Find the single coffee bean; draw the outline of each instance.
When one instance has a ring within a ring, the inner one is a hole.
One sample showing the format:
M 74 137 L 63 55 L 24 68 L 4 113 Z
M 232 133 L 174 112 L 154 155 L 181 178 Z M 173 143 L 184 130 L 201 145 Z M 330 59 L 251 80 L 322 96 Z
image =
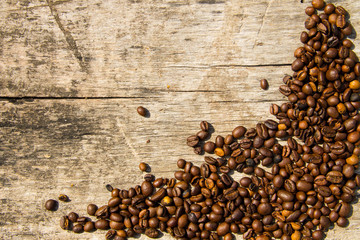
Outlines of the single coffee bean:
M 97 211 L 98 207 L 94 204 L 89 204 L 87 207 L 87 212 L 90 216 L 94 216 L 96 211 Z
M 218 232 L 216 233 L 220 236 L 224 236 L 229 232 L 230 228 L 230 224 L 226 222 L 223 222 L 219 224 L 216 231 Z
M 263 90 L 267 90 L 269 86 L 268 81 L 266 79 L 262 79 L 261 81 L 260 79 L 260 86 Z
M 203 147 L 204 151 L 208 153 L 213 153 L 214 151 L 216 146 L 214 145 L 216 144 L 210 141 L 208 142 L 206 142 Z
M 153 228 L 147 228 L 145 231 L 145 235 L 151 238 L 157 238 L 159 235 L 159 231 L 157 229 Z
M 152 184 L 153 183 L 151 183 L 148 181 L 144 181 L 141 186 L 141 190 L 142 194 L 146 197 L 151 195 L 153 192 L 154 188 Z
M 147 171 L 148 167 L 148 165 L 146 163 L 142 162 L 139 164 L 139 169 L 144 172 Z
M 70 223 L 70 222 L 67 216 L 62 216 L 60 219 L 60 227 L 65 230 L 69 230 L 71 226 Z
M 68 196 L 64 194 L 60 194 L 58 198 L 60 201 L 66 202 L 70 201 L 69 197 Z
M 82 233 L 84 230 L 82 225 L 80 224 L 76 224 L 72 229 L 74 233 Z
M 90 232 L 94 230 L 95 228 L 95 226 L 93 222 L 89 221 L 90 222 L 86 222 L 83 228 L 85 232 Z
M 195 147 L 199 142 L 199 137 L 195 135 L 191 135 L 193 136 L 189 136 L 187 139 L 187 145 L 191 147 Z
M 147 109 L 141 106 L 140 105 L 137 109 L 138 114 L 144 117 L 146 116 L 148 112 Z
M 46 201 L 45 204 L 45 208 L 50 211 L 54 211 L 57 210 L 58 206 L 58 202 L 56 200 L 50 199 Z
M 312 6 L 316 9 L 320 9 L 324 8 L 325 4 L 324 0 L 312 0 Z
M 78 217 L 79 217 L 77 213 L 73 212 L 72 212 L 68 214 L 68 218 L 71 222 L 75 223 L 73 222 L 77 222 Z
M 95 228 L 98 229 L 103 230 L 107 230 L 109 227 L 109 221 L 104 219 L 100 219 L 96 221 L 95 224 Z
M 184 159 L 179 159 L 177 162 L 178 169 L 179 168 L 184 169 L 186 162 Z
M 208 132 L 209 130 L 209 123 L 206 121 L 201 121 L 200 126 L 201 130 Z

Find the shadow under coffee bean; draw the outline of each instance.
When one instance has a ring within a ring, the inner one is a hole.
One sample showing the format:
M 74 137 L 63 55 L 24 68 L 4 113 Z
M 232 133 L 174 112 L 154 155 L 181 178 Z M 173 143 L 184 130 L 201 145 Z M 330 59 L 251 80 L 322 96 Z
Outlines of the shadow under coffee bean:
M 107 189 L 112 193 L 107 204 L 99 207 L 93 204 L 88 205 L 87 212 L 93 219 L 80 216 L 73 212 L 60 218 L 60 228 L 78 233 L 94 231 L 96 229 L 107 230 L 104 238 L 121 240 L 141 234 L 154 238 L 161 237 L 163 231 L 179 239 L 233 239 L 234 234 L 242 234 L 244 239 L 267 240 L 275 238 L 285 240 L 319 240 L 324 238 L 326 231 L 334 226 L 345 227 L 349 224 L 348 218 L 352 213 L 351 203 L 356 199 L 355 191 L 360 185 L 360 176 L 355 172 L 358 167 L 360 150 L 360 115 L 358 111 L 360 104 L 359 88 L 360 64 L 356 55 L 352 49 L 354 44 L 346 37 L 354 32 L 345 9 L 322 0 L 313 0 L 312 5 L 306 8 L 305 12 L 308 16 L 305 22 L 306 31 L 301 33 L 300 40 L 303 45 L 294 51 L 295 59 L 291 66 L 294 73 L 283 78 L 284 85 L 279 87 L 279 91 L 289 100 L 281 105 L 271 104 L 270 113 L 276 117 L 277 121 L 271 119 L 259 123 L 253 128 L 238 126 L 226 136 L 216 136 L 214 141 L 208 140 L 213 132 L 211 124 L 205 121 L 200 122 L 200 131 L 186 139 L 186 144 L 198 154 L 205 152 L 216 155 L 204 157 L 204 163 L 198 166 L 183 159 L 177 161 L 178 170 L 174 174 L 174 178 L 156 178 L 150 174 L 145 175 L 144 182 L 129 189 L 120 189 L 107 185 Z M 231 175 L 236 171 L 250 175 L 235 182 Z M 49 210 L 54 210 L 58 201 L 48 200 L 44 207 Z M 268 83 L 265 79 L 261 81 L 261 88 L 268 89 Z M 142 162 L 138 168 L 145 172 L 148 166 Z M 138 113 L 142 116 L 146 116 L 144 108 L 139 108 Z M 262 169 L 259 165 L 271 167 L 269 171 Z M 285 140 L 287 144 L 282 145 L 278 143 L 279 139 Z

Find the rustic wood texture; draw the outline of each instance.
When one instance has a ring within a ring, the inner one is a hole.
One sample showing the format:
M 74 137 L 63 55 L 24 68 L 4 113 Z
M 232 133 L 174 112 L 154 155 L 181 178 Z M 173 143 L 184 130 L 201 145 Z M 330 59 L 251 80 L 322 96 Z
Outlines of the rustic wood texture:
M 280 103 L 285 100 L 277 90 L 285 73 L 291 73 L 290 65 L 293 60 L 293 51 L 300 45 L 299 36 L 304 29 L 305 7 L 309 5 L 310 0 L 256 0 L 165 0 L 161 1 L 141 0 L 76 0 L 6 0 L 0 2 L 0 160 L 0 239 L 104 239 L 104 231 L 77 235 L 60 229 L 58 222 L 60 217 L 72 211 L 85 215 L 87 203 L 106 204 L 110 196 L 105 187 L 106 183 L 121 188 L 128 188 L 142 182 L 143 173 L 138 170 L 138 164 L 143 161 L 148 162 L 157 177 L 172 177 L 178 157 L 200 164 L 204 156 L 196 156 L 185 143 L 187 136 L 197 132 L 201 120 L 208 120 L 216 129 L 211 138 L 229 133 L 237 125 L 252 127 L 257 122 L 272 118 L 268 110 L 271 103 Z M 329 231 L 327 239 L 360 239 L 360 203 L 355 203 L 348 229 L 336 227 Z M 348 10 L 355 30 L 360 31 L 360 2 L 356 0 L 329 1 L 343 6 Z M 57 212 L 44 211 L 44 202 L 50 198 L 56 198 L 62 192 L 72 198 L 70 203 L 61 203 Z M 135 112 L 140 104 L 150 111 L 150 118 L 143 118 Z M 263 77 L 269 79 L 270 87 L 267 91 L 260 89 L 259 82 Z M 357 47 L 360 43 L 357 38 L 353 41 Z M 162 239 L 171 239 L 166 233 Z M 359 47 L 353 50 L 359 55 Z

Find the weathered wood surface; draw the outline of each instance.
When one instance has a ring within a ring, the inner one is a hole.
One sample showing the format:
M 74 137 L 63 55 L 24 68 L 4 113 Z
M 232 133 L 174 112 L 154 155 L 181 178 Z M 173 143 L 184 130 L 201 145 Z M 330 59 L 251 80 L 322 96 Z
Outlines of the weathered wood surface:
M 269 104 L 285 100 L 277 91 L 285 73 L 291 73 L 292 52 L 300 45 L 299 38 L 306 17 L 303 11 L 310 1 L 301 4 L 299 0 L 255 0 L 221 1 L 216 0 L 182 1 L 159 1 L 33 0 L 8 0 L 0 2 L 0 126 L 0 200 L 0 239 L 104 239 L 104 231 L 77 235 L 61 230 L 58 224 L 59 217 L 72 211 L 84 214 L 88 203 L 105 204 L 110 196 L 104 187 L 108 183 L 120 188 L 128 188 L 142 181 L 143 174 L 137 168 L 141 161 L 148 161 L 155 176 L 170 177 L 176 169 L 176 160 L 181 157 L 201 164 L 203 157 L 194 155 L 184 142 L 187 136 L 198 131 L 201 119 L 212 123 L 216 131 L 212 136 L 229 133 L 236 125 L 254 126 L 255 122 L 271 118 L 268 112 Z M 356 203 L 349 228 L 329 230 L 328 239 L 357 239 L 360 232 L 360 203 Z M 331 1 L 348 9 L 355 30 L 360 30 L 360 1 Z M 70 196 L 71 202 L 61 204 L 57 212 L 44 211 L 43 204 L 48 199 L 57 197 L 60 192 Z M 135 112 L 138 105 L 146 106 L 151 112 L 150 118 L 142 118 Z M 268 91 L 260 90 L 259 83 L 260 78 L 267 78 L 271 84 Z M 360 41 L 355 38 L 354 45 L 359 45 Z M 162 239 L 171 239 L 167 234 Z

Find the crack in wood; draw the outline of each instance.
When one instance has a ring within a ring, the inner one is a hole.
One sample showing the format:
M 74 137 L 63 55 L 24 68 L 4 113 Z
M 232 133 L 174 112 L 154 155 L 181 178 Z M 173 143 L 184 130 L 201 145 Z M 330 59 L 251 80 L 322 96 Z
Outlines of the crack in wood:
M 196 69 L 200 69 L 219 68 L 230 68 L 234 67 L 245 68 L 250 68 L 269 67 L 276 67 L 287 66 L 291 66 L 291 64 L 289 63 L 284 63 L 282 64 L 258 64 L 254 65 L 240 64 L 225 64 L 213 65 L 195 66 L 177 65 L 171 65 L 163 67 L 164 68 L 179 68 Z
M 266 17 L 271 4 L 273 1 L 274 0 L 270 0 L 270 2 L 268 2 L 263 16 L 262 17 L 262 21 L 259 29 L 255 38 L 254 44 L 252 48 L 254 48 L 256 46 L 258 37 L 262 30 L 264 25 L 265 19 Z
M 88 73 L 88 64 L 86 63 L 84 58 L 79 50 L 75 40 L 72 35 L 64 26 L 61 22 L 59 15 L 55 7 L 54 8 L 54 4 L 53 0 L 46 0 L 50 9 L 51 13 L 55 20 L 60 30 L 61 30 L 65 37 L 67 43 L 70 49 L 71 51 L 72 49 L 73 54 L 78 61 L 82 72 L 84 72 Z

